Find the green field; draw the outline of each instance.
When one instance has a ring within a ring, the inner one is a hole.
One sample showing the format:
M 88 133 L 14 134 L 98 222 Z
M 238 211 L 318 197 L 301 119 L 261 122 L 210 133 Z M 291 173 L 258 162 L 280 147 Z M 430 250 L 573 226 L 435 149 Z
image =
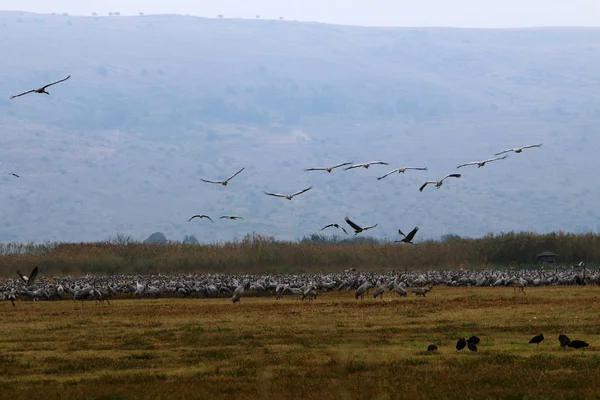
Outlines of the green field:
M 9 302 L 0 303 L 0 398 L 30 399 L 73 398 L 82 399 L 261 398 L 367 398 L 376 399 L 413 398 L 590 398 L 600 393 L 600 358 L 595 345 L 600 338 L 598 286 L 527 288 L 526 294 L 514 293 L 513 288 L 435 287 L 426 298 L 401 298 L 387 293 L 383 300 L 354 300 L 351 292 L 324 293 L 311 303 L 288 297 L 278 301 L 272 298 L 244 298 L 236 306 L 228 299 L 114 299 L 111 306 L 65 300 L 56 302 L 18 302 L 14 309 Z M 561 332 L 591 344 L 585 351 L 560 348 L 557 337 Z M 457 351 L 454 347 L 458 337 L 480 336 L 479 352 Z M 540 331 L 547 337 L 538 349 L 527 341 Z M 431 342 L 439 347 L 437 354 L 424 351 Z

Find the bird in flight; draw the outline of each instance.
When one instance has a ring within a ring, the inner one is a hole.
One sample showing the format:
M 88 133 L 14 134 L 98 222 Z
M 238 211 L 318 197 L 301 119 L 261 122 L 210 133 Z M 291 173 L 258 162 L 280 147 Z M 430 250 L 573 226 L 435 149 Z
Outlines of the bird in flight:
M 502 157 L 498 157 L 480 161 L 471 162 L 459 165 L 457 168 L 458 169 L 465 166 L 477 165 L 479 169 L 480 168 L 486 165 L 486 163 L 505 159 L 509 156 L 506 154 Z
M 232 220 L 243 219 L 242 217 L 236 216 L 231 216 L 223 215 L 225 216 L 221 216 L 220 219 L 228 219 Z
M 25 282 L 26 286 L 30 286 L 34 283 L 38 273 L 38 267 L 36 266 L 32 271 L 28 277 L 23 274 L 18 270 L 17 271 L 18 274 L 21 279 Z
M 379 161 L 370 161 L 372 162 L 368 162 L 352 165 L 349 167 L 345 168 L 345 170 L 348 170 L 356 168 L 363 167 L 368 169 L 371 165 L 381 164 L 382 165 L 388 165 L 390 164 L 385 162 Z
M 325 167 L 320 167 L 308 168 L 304 170 L 307 171 L 326 171 L 329 173 L 331 173 L 333 169 L 344 166 L 352 164 L 352 162 L 345 162 L 333 166 Z
M 496 156 L 513 151 L 513 152 L 517 153 L 521 153 L 524 149 L 537 147 L 541 147 L 543 143 L 539 143 L 541 144 L 528 145 L 516 148 L 509 149 L 495 154 Z
M 412 243 L 412 240 L 420 228 L 416 227 L 407 235 L 406 235 L 399 229 L 398 231 L 401 236 L 403 236 L 403 239 L 394 242 L 400 242 L 407 243 L 415 245 L 416 244 Z
M 49 94 L 45 89 L 51 86 L 62 82 L 68 80 L 71 76 L 72 75 L 68 75 L 67 77 L 63 79 L 46 85 L 40 88 L 27 91 L 17 95 L 11 96 L 10 99 L 13 99 L 30 93 L 34 93 L 45 94 L 49 95 Z
M 394 173 L 403 173 L 407 170 L 428 170 L 428 168 L 424 167 L 400 167 L 402 168 L 397 168 L 380 177 L 377 178 L 377 180 L 379 180 L 383 179 L 388 176 Z
M 446 176 L 439 181 L 428 181 L 423 184 L 418 190 L 422 192 L 425 187 L 429 184 L 435 184 L 435 186 L 438 190 L 442 185 L 444 180 L 450 177 L 459 178 L 463 175 L 459 174 L 450 174 Z
M 373 228 L 377 226 L 379 224 L 377 224 L 363 228 L 353 222 L 352 222 L 346 215 L 345 220 L 355 231 L 355 235 L 362 232 Z
M 232 179 L 240 173 L 246 168 L 244 167 L 242 168 L 231 176 L 225 180 L 219 181 L 206 180 L 201 178 L 202 181 L 207 183 L 211 183 L 220 184 L 224 186 L 226 186 L 231 179 Z
M 19 178 L 21 177 L 17 174 L 13 173 L 8 173 L 8 175 L 11 175 L 15 177 Z
M 321 231 L 325 229 L 330 227 L 334 227 L 340 229 L 346 234 L 347 234 L 347 232 L 343 227 L 336 223 L 331 223 L 333 224 L 329 224 L 324 227 L 320 229 Z
M 214 222 L 209 216 L 205 215 L 201 215 L 197 214 L 199 215 L 195 215 L 191 217 L 188 221 L 189 223 L 192 219 L 197 218 L 201 218 L 199 219 L 205 218 L 209 219 L 212 222 Z
M 313 188 L 312 187 L 311 185 L 310 187 L 288 195 L 284 194 L 264 192 L 266 194 L 272 196 L 284 198 L 289 200 L 293 200 L 291 199 L 296 196 L 306 192 Z

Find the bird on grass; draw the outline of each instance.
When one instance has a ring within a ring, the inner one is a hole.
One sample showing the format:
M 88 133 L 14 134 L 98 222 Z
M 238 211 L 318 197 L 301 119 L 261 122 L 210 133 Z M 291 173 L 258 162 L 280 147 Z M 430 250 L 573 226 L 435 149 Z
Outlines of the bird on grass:
M 435 344 L 431 344 L 427 347 L 427 351 L 433 352 L 438 350 L 438 348 Z
M 392 174 L 397 173 L 405 173 L 406 170 L 428 170 L 428 168 L 426 167 L 401 167 L 395 169 L 380 177 L 377 177 L 377 180 L 379 180 L 383 179 Z
M 26 286 L 30 286 L 34 284 L 36 278 L 38 273 L 38 267 L 36 266 L 32 271 L 29 276 L 29 277 L 23 274 L 17 269 L 17 273 L 21 279 L 25 282 Z
M 201 178 L 202 181 L 208 183 L 220 184 L 224 186 L 226 186 L 231 179 L 232 179 L 240 173 L 246 168 L 244 167 L 226 179 L 224 180 L 218 181 L 208 180 Z
M 470 351 L 477 352 L 477 345 L 475 343 L 471 342 L 467 342 L 467 346 Z
M 543 143 L 539 143 L 541 144 L 528 145 L 516 148 L 508 149 L 501 152 L 494 154 L 497 156 L 506 153 L 510 152 L 521 153 L 524 149 L 537 147 L 541 147 Z
M 480 343 L 480 338 L 476 336 L 471 336 L 465 341 L 468 343 L 472 343 L 476 345 Z
M 53 85 L 63 82 L 67 80 L 72 76 L 68 75 L 67 77 L 63 79 L 46 85 L 42 87 L 37 89 L 33 89 L 19 94 L 11 96 L 10 99 L 13 99 L 30 93 L 34 93 L 45 94 L 49 95 L 49 93 L 45 89 Z
M 567 345 L 567 346 L 575 349 L 579 349 L 584 348 L 589 346 L 590 345 L 586 342 L 581 340 L 571 340 Z
M 288 200 L 292 200 L 292 198 L 296 196 L 304 193 L 312 189 L 312 186 L 294 193 L 289 195 L 276 193 L 270 193 L 265 191 L 264 193 L 271 196 L 284 198 Z
M 507 159 L 508 155 L 507 153 L 506 155 L 502 157 L 498 157 L 480 161 L 471 162 L 459 165 L 457 168 L 458 169 L 465 166 L 477 165 L 479 169 L 480 168 L 483 167 L 487 163 L 499 160 Z
M 467 342 L 465 338 L 461 338 L 457 341 L 456 346 L 456 348 L 457 350 L 461 350 L 465 348 L 467 346 Z
M 529 342 L 529 344 L 536 344 L 539 348 L 539 344 L 544 340 L 544 337 L 542 333 L 540 333 L 532 338 Z
M 430 184 L 435 184 L 435 186 L 438 190 L 442 185 L 444 180 L 451 177 L 455 178 L 459 178 L 463 175 L 457 173 L 453 174 L 450 174 L 446 176 L 439 181 L 427 181 L 418 189 L 421 193 L 425 187 Z
M 333 166 L 325 167 L 320 167 L 308 168 L 304 170 L 307 171 L 326 171 L 329 173 L 331 173 L 333 169 L 344 166 L 352 164 L 352 162 L 345 162 Z
M 372 162 L 368 162 L 352 165 L 349 167 L 345 168 L 345 170 L 348 170 L 361 167 L 368 169 L 371 165 L 378 165 L 376 164 L 383 165 L 388 165 L 390 164 L 385 162 L 379 161 L 370 161 Z
M 320 231 L 322 231 L 327 228 L 332 227 L 336 227 L 334 228 L 341 229 L 346 235 L 347 233 L 347 232 L 343 227 L 336 223 L 332 223 L 330 224 L 329 224 L 320 229 Z
M 560 343 L 561 348 L 565 348 L 570 342 L 570 340 L 567 335 L 561 334 L 558 337 L 558 339 Z
M 228 219 L 232 220 L 243 219 L 242 217 L 236 216 L 231 216 L 223 215 L 225 216 L 221 216 L 220 219 Z
M 346 215 L 345 220 L 355 231 L 355 235 L 359 234 L 360 233 L 369 229 L 371 229 L 377 226 L 379 224 L 377 224 L 363 228 L 353 222 L 352 222 Z
M 197 214 L 199 215 L 195 215 L 191 217 L 188 221 L 189 223 L 192 219 L 197 218 L 201 218 L 199 219 L 205 218 L 209 219 L 212 222 L 214 222 L 209 216 L 205 215 L 201 215 Z
M 420 228 L 416 227 L 411 231 L 410 231 L 408 235 L 406 235 L 399 229 L 398 231 L 401 236 L 404 238 L 398 241 L 395 241 L 395 243 L 401 242 L 415 245 L 412 241 L 419 229 Z

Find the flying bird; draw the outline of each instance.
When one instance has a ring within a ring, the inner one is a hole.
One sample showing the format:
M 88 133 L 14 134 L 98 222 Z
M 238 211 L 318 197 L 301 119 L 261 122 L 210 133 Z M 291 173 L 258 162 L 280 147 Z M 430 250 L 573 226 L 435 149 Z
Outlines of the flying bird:
M 499 155 L 513 151 L 513 152 L 517 153 L 521 153 L 524 149 L 537 147 L 541 147 L 543 143 L 539 143 L 541 144 L 529 145 L 528 145 L 516 148 L 509 149 L 495 154 L 496 156 Z
M 201 178 L 202 181 L 208 183 L 220 184 L 224 186 L 226 186 L 231 179 L 232 179 L 240 173 L 246 168 L 244 167 L 238 171 L 225 180 L 219 181 L 215 181 L 203 179 Z
M 540 343 L 544 340 L 544 337 L 542 333 L 540 333 L 532 338 L 529 342 L 529 344 L 536 344 L 538 348 Z
M 34 93 L 45 94 L 49 95 L 49 94 L 45 89 L 51 86 L 62 82 L 68 80 L 71 76 L 72 75 L 68 75 L 67 77 L 63 79 L 46 85 L 40 88 L 27 91 L 17 95 L 11 96 L 10 99 L 13 99 L 30 93 Z
M 371 165 L 381 164 L 382 165 L 388 165 L 390 164 L 385 162 L 379 161 L 371 161 L 373 162 L 368 162 L 352 165 L 349 167 L 345 168 L 345 170 L 348 170 L 356 168 L 363 167 L 368 169 Z
M 242 217 L 236 216 L 231 216 L 223 215 L 225 216 L 221 216 L 220 219 L 228 219 L 232 220 L 243 219 Z
M 400 242 L 412 244 L 414 245 L 414 243 L 412 243 L 412 240 L 420 228 L 416 227 L 407 235 L 406 235 L 399 229 L 398 231 L 401 236 L 403 236 L 403 239 L 394 242 Z
M 438 190 L 442 185 L 444 180 L 450 177 L 459 178 L 463 175 L 457 173 L 455 174 L 450 174 L 446 176 L 439 181 L 428 181 L 423 184 L 418 190 L 422 192 L 425 187 L 429 184 L 435 184 L 435 186 Z
M 36 266 L 32 271 L 28 277 L 23 274 L 17 269 L 17 272 L 20 278 L 25 282 L 26 286 L 30 286 L 34 283 L 38 273 L 38 267 Z
M 502 157 L 498 157 L 480 161 L 471 162 L 459 165 L 457 168 L 458 169 L 465 166 L 477 165 L 479 169 L 480 168 L 486 165 L 486 163 L 505 159 L 509 156 L 506 154 Z
M 19 178 L 21 177 L 17 174 L 13 173 L 8 173 L 8 175 L 11 175 L 15 177 Z
M 355 231 L 355 235 L 362 232 L 373 228 L 377 226 L 379 224 L 377 224 L 363 228 L 353 222 L 352 222 L 346 215 L 345 220 Z
M 288 195 L 284 194 L 264 192 L 266 194 L 272 196 L 284 198 L 289 200 L 293 200 L 291 199 L 296 196 L 306 192 L 313 188 L 312 187 L 311 185 L 310 187 Z
M 402 168 L 397 168 L 389 172 L 382 176 L 377 178 L 377 180 L 379 180 L 383 179 L 388 176 L 395 173 L 405 173 L 406 170 L 428 170 L 428 168 L 426 167 L 400 167 Z
M 344 166 L 352 164 L 352 162 L 345 162 L 333 166 L 325 167 L 320 167 L 308 168 L 304 170 L 307 171 L 326 171 L 329 173 L 331 173 L 333 169 Z
M 321 231 L 327 228 L 332 227 L 334 227 L 343 230 L 344 233 L 347 234 L 347 231 L 342 227 L 339 224 L 335 223 L 331 223 L 333 224 L 329 224 L 324 227 L 320 229 Z
M 205 215 L 195 215 L 191 217 L 188 221 L 188 222 L 195 218 L 201 218 L 199 219 L 205 218 L 209 219 L 212 222 L 214 222 L 209 216 Z

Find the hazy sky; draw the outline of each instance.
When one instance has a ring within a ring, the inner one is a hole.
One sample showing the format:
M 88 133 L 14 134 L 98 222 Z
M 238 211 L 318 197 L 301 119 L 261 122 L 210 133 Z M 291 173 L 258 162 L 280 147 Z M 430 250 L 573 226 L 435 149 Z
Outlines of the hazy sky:
M 117 11 L 124 15 L 136 14 L 140 12 L 186 14 L 211 17 L 222 14 L 226 17 L 253 18 L 258 14 L 265 18 L 276 18 L 282 15 L 285 19 L 372 26 L 441 26 L 474 27 L 573 26 L 600 26 L 600 0 L 299 0 L 295 1 L 289 0 L 0 0 L 0 10 L 18 10 L 48 13 L 55 12 L 66 12 L 76 15 L 88 15 L 94 12 L 105 14 L 111 11 Z

